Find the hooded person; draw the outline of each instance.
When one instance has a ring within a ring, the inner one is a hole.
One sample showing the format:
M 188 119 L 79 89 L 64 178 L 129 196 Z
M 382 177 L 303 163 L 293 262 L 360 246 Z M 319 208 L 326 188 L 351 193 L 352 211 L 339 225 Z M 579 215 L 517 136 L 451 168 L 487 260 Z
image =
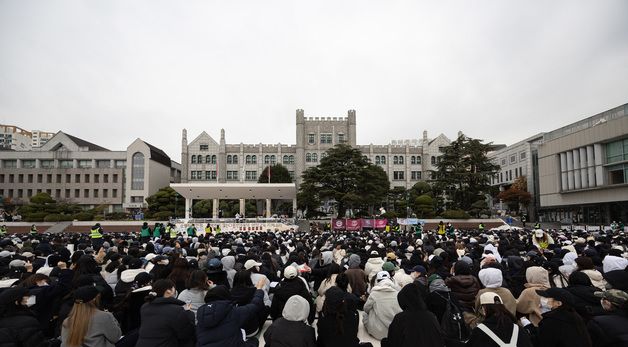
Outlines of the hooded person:
M 318 263 L 312 268 L 311 275 L 314 281 L 314 285 L 313 289 L 317 291 L 321 283 L 327 276 L 329 267 L 330 267 L 333 261 L 333 255 L 332 251 L 322 251 Z
M 40 328 L 40 324 L 34 314 L 27 307 L 30 296 L 26 288 L 8 288 L 1 292 L 0 297 L 0 345 L 5 346 L 39 346 L 44 342 L 45 338 Z
M 264 310 L 264 292 L 262 289 L 265 284 L 261 278 L 256 285 L 256 289 L 251 303 L 237 307 L 231 300 L 229 290 L 224 286 L 218 286 L 208 291 L 205 299 L 206 304 L 201 306 L 197 312 L 197 318 L 198 322 L 196 331 L 198 347 L 233 347 L 258 346 L 258 341 L 253 338 L 245 341 L 241 330 L 248 320 L 255 318 L 260 310 Z
M 559 270 L 567 279 L 577 268 L 575 262 L 575 260 L 578 256 L 576 252 L 568 252 L 563 256 L 562 261 L 563 265 L 559 266 Z
M 228 280 L 228 276 L 227 272 L 223 268 L 223 263 L 217 258 L 211 258 L 207 263 L 207 269 L 206 273 L 209 280 L 216 285 L 224 285 L 231 289 L 231 287 Z
M 351 302 L 356 300 L 353 295 L 344 291 L 338 287 L 332 287 L 327 290 L 324 305 L 317 322 L 318 339 L 317 344 L 318 347 L 356 347 L 360 346 L 360 342 L 358 338 L 359 320 L 359 316 L 357 310 L 350 308 L 353 306 Z
M 378 251 L 374 250 L 370 253 L 369 258 L 365 265 L 365 272 L 368 277 L 369 282 L 372 281 L 372 278 L 377 275 L 378 272 L 382 271 L 382 267 L 385 262 L 379 255 Z
M 582 256 L 575 259 L 575 262 L 577 266 L 578 271 L 585 273 L 590 279 L 592 284 L 600 290 L 604 291 L 606 288 L 606 282 L 603 277 L 602 273 L 596 270 L 592 259 L 586 256 Z
M 471 312 L 473 311 L 476 296 L 481 286 L 479 281 L 475 276 L 471 275 L 471 267 L 465 262 L 459 259 L 454 266 L 454 275 L 445 280 L 445 285 L 450 289 L 452 294 L 457 300 L 464 311 Z
M 542 318 L 541 301 L 541 297 L 536 292 L 536 290 L 545 290 L 551 287 L 549 280 L 548 271 L 542 267 L 537 266 L 533 266 L 526 269 L 526 278 L 527 282 L 525 285 L 526 289 L 523 290 L 517 301 L 517 312 L 528 316 L 528 319 L 537 327 Z
M 479 271 L 478 276 L 480 281 L 485 288 L 478 291 L 475 303 L 475 310 L 477 313 L 481 313 L 480 308 L 480 296 L 486 292 L 492 292 L 498 294 L 505 308 L 514 316 L 516 315 L 517 306 L 517 302 L 509 289 L 502 287 L 503 279 L 502 271 L 496 268 L 486 268 Z
M 264 334 L 264 339 L 267 346 L 271 347 L 275 346 L 290 347 L 316 347 L 316 338 L 314 328 L 306 324 L 310 311 L 310 303 L 305 299 L 299 295 L 292 295 L 286 302 L 282 312 L 282 317 L 274 321 L 268 328 Z
M 298 269 L 294 266 L 290 265 L 285 268 L 283 273 L 284 277 L 275 290 L 270 310 L 271 319 L 274 321 L 280 318 L 287 302 L 291 298 L 295 295 L 298 295 L 305 299 L 309 304 L 309 314 L 308 321 L 310 324 L 314 321 L 316 310 L 307 286 L 306 282 L 301 279 L 298 275 Z
M 625 270 L 628 265 L 628 259 L 626 259 L 622 257 L 610 255 L 607 255 L 603 260 L 603 272 L 605 273 L 616 270 Z
M 398 291 L 395 289 L 395 285 L 390 278 L 390 274 L 385 271 L 379 271 L 376 276 L 376 283 L 371 292 L 364 306 L 364 311 L 363 322 L 368 333 L 379 341 L 388 335 L 388 327 L 396 315 L 402 311 L 397 300 L 397 295 Z
M 403 311 L 397 314 L 392 321 L 389 327 L 387 337 L 382 340 L 381 347 L 409 347 L 414 346 L 437 347 L 443 347 L 445 344 L 439 322 L 433 313 L 427 310 L 425 302 L 418 284 L 412 283 L 403 287 L 396 297 L 400 307 Z
M 236 273 L 236 270 L 234 269 L 235 263 L 235 257 L 230 255 L 227 255 L 220 259 L 221 263 L 222 261 L 224 271 L 227 273 L 227 278 L 229 283 L 229 287 L 232 288 L 233 286 L 233 280 Z
M 360 256 L 356 254 L 350 254 L 347 264 L 349 268 L 344 272 L 349 280 L 349 284 L 352 290 L 352 293 L 359 297 L 364 297 L 367 292 L 368 282 L 368 278 L 365 271 L 360 268 L 361 260 Z
M 569 284 L 565 289 L 572 294 L 574 299 L 573 306 L 576 311 L 582 316 L 585 321 L 589 321 L 594 316 L 604 314 L 604 311 L 600 303 L 599 298 L 595 296 L 595 292 L 600 290 L 593 286 L 589 277 L 584 273 L 580 271 L 577 271 L 572 273 L 569 279 Z

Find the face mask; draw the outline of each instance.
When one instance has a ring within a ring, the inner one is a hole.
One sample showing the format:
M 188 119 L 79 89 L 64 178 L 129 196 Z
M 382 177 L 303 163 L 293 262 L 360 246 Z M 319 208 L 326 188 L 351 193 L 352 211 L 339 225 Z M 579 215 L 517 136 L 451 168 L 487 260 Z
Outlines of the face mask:
M 551 311 L 551 307 L 549 305 L 549 301 L 547 298 L 541 297 L 540 300 L 540 305 L 541 313 L 545 313 Z
M 27 300 L 26 305 L 27 307 L 31 307 L 35 305 L 36 303 L 36 296 L 29 296 L 29 298 Z

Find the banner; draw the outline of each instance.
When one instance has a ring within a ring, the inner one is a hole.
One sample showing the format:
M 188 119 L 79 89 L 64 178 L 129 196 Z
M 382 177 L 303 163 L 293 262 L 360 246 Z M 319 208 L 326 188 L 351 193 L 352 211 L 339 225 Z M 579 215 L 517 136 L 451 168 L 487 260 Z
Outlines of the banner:
M 346 226 L 345 220 L 343 219 L 332 219 L 332 226 L 333 230 L 345 230 Z
M 347 219 L 346 222 L 346 230 L 349 231 L 359 231 L 362 229 L 361 220 L 359 219 L 354 219 L 356 220 L 351 219 Z
M 375 228 L 378 229 L 383 229 L 385 228 L 387 224 L 387 220 L 385 219 L 376 219 L 375 222 Z
M 361 219 L 361 222 L 362 228 L 366 228 L 373 229 L 374 227 L 374 220 L 372 219 Z
M 402 225 L 414 225 L 419 224 L 419 220 L 416 218 L 397 218 L 397 224 Z

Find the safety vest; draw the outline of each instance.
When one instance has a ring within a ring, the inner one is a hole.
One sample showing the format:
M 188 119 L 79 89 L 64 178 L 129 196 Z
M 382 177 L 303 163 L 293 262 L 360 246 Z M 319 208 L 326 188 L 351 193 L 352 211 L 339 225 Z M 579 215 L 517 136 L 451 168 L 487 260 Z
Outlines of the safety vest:
M 0 236 L 5 236 L 7 231 L 6 227 L 5 226 L 1 226 L 3 227 L 0 227 Z
M 216 226 L 216 234 L 217 234 L 221 232 L 220 226 Z
M 478 229 L 481 231 L 485 230 L 484 229 L 484 224 L 482 223 L 480 223 Z
M 191 226 L 187 228 L 187 232 L 188 236 L 195 236 L 196 232 L 196 228 Z
M 177 233 L 176 229 L 169 226 L 166 229 L 169 234 L 171 238 L 176 238 L 177 234 Z
M 438 233 L 439 235 L 443 235 L 445 234 L 445 230 L 446 226 L 443 224 L 439 224 L 438 229 Z
M 33 235 L 37 234 L 37 229 L 34 225 L 30 230 L 30 234 Z
M 211 227 L 205 227 L 205 229 L 204 229 L 206 234 L 211 234 L 212 232 L 212 231 Z
M 535 223 L 534 228 L 536 229 L 540 229 L 541 227 L 540 223 Z
M 92 228 L 90 232 L 90 238 L 95 239 L 102 238 L 102 234 L 100 233 L 98 228 Z
M 141 228 L 140 235 L 142 237 L 150 237 L 150 228 L 148 227 L 144 228 Z

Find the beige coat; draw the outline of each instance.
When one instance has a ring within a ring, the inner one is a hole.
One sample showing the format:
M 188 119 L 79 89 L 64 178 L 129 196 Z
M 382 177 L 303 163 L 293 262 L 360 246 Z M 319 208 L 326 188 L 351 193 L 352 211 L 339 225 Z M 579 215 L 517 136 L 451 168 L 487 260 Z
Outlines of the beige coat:
M 528 268 L 526 271 L 526 278 L 527 282 L 525 285 L 526 289 L 523 290 L 517 301 L 517 312 L 524 314 L 529 315 L 529 319 L 536 327 L 542 318 L 542 313 L 540 309 L 540 297 L 536 292 L 536 290 L 545 290 L 551 287 L 550 286 L 548 271 L 541 267 L 534 266 Z

